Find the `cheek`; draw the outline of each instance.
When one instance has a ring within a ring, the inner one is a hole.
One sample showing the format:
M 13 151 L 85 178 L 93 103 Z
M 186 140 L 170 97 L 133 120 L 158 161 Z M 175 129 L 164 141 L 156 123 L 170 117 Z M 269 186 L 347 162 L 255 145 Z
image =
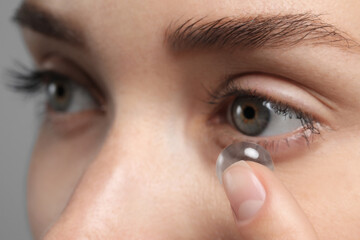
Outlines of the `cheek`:
M 360 218 L 359 214 L 360 208 L 360 152 L 355 149 L 359 149 L 359 138 L 360 134 L 358 130 L 344 130 L 340 132 L 324 133 L 322 136 L 323 139 L 316 144 L 310 144 L 308 149 L 300 156 L 289 161 L 283 161 L 276 166 L 276 174 L 294 196 L 315 227 L 321 239 L 329 239 L 329 226 L 333 226 L 331 233 L 337 236 L 343 236 L 343 239 L 350 239 L 354 236 L 360 234 Z
M 37 143 L 34 149 L 28 175 L 27 187 L 28 209 L 30 223 L 35 236 L 40 236 L 46 228 L 60 216 L 65 207 L 82 175 L 90 163 L 92 158 L 96 155 L 96 144 L 95 139 L 101 139 L 101 136 L 96 132 L 89 132 L 77 138 L 69 138 L 65 141 L 60 138 L 55 137 L 49 126 L 45 126 L 39 134 Z
M 149 143 L 153 146 L 160 145 L 159 149 L 145 148 L 146 154 L 141 156 L 157 156 L 153 158 L 122 162 L 125 152 L 120 152 L 116 146 L 120 146 L 120 138 L 114 138 L 112 144 L 105 144 L 104 136 L 99 132 L 107 132 L 103 129 L 87 132 L 78 137 L 70 137 L 65 140 L 55 136 L 46 126 L 40 134 L 34 151 L 28 179 L 28 207 L 31 226 L 36 237 L 40 238 L 48 228 L 65 214 L 64 209 L 68 210 L 70 205 L 74 206 L 73 195 L 75 190 L 78 196 L 84 196 L 79 189 L 90 188 L 84 186 L 83 176 L 96 176 L 91 171 L 99 172 L 104 161 L 100 159 L 102 155 L 110 155 L 118 159 L 111 164 L 123 164 L 119 167 L 127 171 L 121 171 L 116 181 L 127 182 L 125 186 L 110 183 L 114 180 L 105 176 L 101 179 L 96 177 L 97 183 L 101 185 L 100 180 L 112 189 L 105 193 L 94 190 L 87 191 L 86 201 L 82 201 L 88 207 L 75 207 L 75 212 L 90 208 L 97 209 L 105 209 L 98 212 L 99 220 L 107 214 L 106 209 L 95 205 L 91 199 L 100 198 L 100 194 L 106 194 L 107 206 L 111 206 L 111 214 L 115 214 L 119 217 L 127 219 L 125 226 L 116 226 L 116 223 L 109 222 L 114 232 L 142 225 L 146 230 L 146 226 L 153 224 L 153 234 L 158 230 L 164 232 L 175 232 L 179 229 L 187 229 L 189 236 L 197 235 L 199 239 L 203 237 L 207 239 L 217 236 L 230 239 L 237 235 L 229 204 L 224 192 L 216 177 L 215 168 L 216 154 L 221 150 L 214 147 L 212 141 L 198 139 L 202 130 L 192 131 L 186 136 L 193 141 L 180 141 L 180 137 L 173 137 L 171 144 L 177 148 L 166 147 L 162 144 L 170 144 L 166 142 L 162 143 Z M 128 154 L 135 159 L 141 153 L 137 150 Z M 129 145 L 139 142 L 146 134 L 142 131 L 143 137 L 139 136 L 137 141 L 133 140 Z M 112 169 L 120 168 L 114 165 Z M 158 151 L 162 149 L 167 149 L 167 151 Z

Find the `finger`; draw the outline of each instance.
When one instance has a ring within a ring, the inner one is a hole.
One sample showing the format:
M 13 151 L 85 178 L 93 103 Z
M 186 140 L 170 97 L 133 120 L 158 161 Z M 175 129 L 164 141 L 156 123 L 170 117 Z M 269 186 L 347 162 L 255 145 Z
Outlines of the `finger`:
M 226 194 L 229 199 L 235 220 L 240 234 L 244 240 L 257 239 L 267 239 L 308 240 L 317 239 L 315 231 L 306 216 L 293 197 L 269 169 L 257 163 L 251 162 L 239 161 L 225 170 L 223 176 L 223 183 Z

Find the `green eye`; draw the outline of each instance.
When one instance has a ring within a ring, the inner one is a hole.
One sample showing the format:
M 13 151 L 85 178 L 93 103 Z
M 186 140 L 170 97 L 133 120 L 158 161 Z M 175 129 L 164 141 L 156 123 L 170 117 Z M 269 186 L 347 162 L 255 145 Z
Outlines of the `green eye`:
M 263 132 L 266 128 L 269 122 L 270 118 L 270 110 L 266 106 L 263 101 L 254 98 L 248 97 L 237 97 L 233 103 L 231 109 L 231 115 L 232 121 L 236 128 L 245 135 L 254 136 L 258 135 Z
M 76 83 L 65 76 L 55 73 L 44 73 L 46 81 L 45 89 L 46 93 L 48 107 L 55 112 L 64 113 L 73 113 L 99 108 L 99 105 L 90 92 L 84 87 Z
M 55 111 L 62 112 L 66 112 L 66 111 L 69 107 L 72 101 L 73 95 L 73 90 L 71 85 L 69 81 L 58 81 L 57 80 L 50 82 L 47 86 L 47 96 L 49 107 L 53 109 Z
M 102 109 L 103 105 L 99 102 L 103 102 L 100 94 L 95 84 L 81 74 L 72 73 L 71 76 L 60 73 L 53 70 L 36 70 L 24 73 L 18 72 L 14 72 L 14 76 L 16 81 L 12 86 L 16 91 L 19 91 L 36 96 L 41 96 L 41 99 L 44 99 L 48 110 L 55 112 L 64 114 L 71 113 L 75 113 L 89 110 Z
M 233 102 L 228 110 L 228 120 L 235 128 L 243 134 L 249 136 L 272 136 L 291 132 L 301 127 L 310 127 L 313 121 L 303 114 L 296 111 L 286 105 L 272 102 L 257 96 L 238 96 Z

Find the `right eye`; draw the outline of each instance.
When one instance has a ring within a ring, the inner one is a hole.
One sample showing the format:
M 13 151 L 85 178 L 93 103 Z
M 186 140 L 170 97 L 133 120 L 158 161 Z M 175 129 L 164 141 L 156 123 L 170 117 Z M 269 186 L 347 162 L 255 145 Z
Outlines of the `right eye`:
M 11 72 L 15 79 L 15 82 L 11 85 L 14 90 L 37 96 L 45 97 L 47 109 L 53 112 L 65 114 L 81 112 L 88 110 L 100 109 L 104 102 L 102 96 L 99 92 L 96 87 L 84 80 L 84 86 L 71 79 L 65 75 L 52 70 L 28 70 L 24 73 L 18 72 Z M 77 74 L 77 78 L 82 79 L 81 75 Z M 84 87 L 86 83 L 90 87 Z
M 74 113 L 88 110 L 95 109 L 99 107 L 99 105 L 89 92 L 83 87 L 66 78 L 66 77 L 56 73 L 51 73 L 46 76 L 47 80 L 45 91 L 46 91 L 47 103 L 48 107 L 54 112 L 67 113 Z
M 304 127 L 304 123 L 310 121 L 306 116 L 291 109 L 290 107 L 279 104 L 254 96 L 238 96 L 231 104 L 228 110 L 228 119 L 233 126 L 244 135 L 251 136 L 272 136 L 291 132 L 301 127 Z

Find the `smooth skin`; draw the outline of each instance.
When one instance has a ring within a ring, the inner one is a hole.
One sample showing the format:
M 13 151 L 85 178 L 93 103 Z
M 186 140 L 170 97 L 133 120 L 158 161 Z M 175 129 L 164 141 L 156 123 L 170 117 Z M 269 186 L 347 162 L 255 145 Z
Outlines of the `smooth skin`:
M 171 54 L 163 44 L 164 31 L 170 22 L 179 19 L 184 21 L 192 17 L 254 16 L 304 13 L 323 14 L 320 18 L 344 32 L 355 41 L 360 40 L 360 2 L 356 0 L 292 0 L 244 1 L 187 0 L 181 1 L 157 0 L 147 1 L 129 0 L 79 0 L 75 1 L 53 0 L 28 0 L 80 28 L 86 41 L 86 48 L 76 47 L 62 41 L 47 37 L 28 29 L 23 30 L 26 43 L 39 68 L 50 67 L 76 75 L 79 68 L 98 83 L 106 97 L 106 112 L 99 114 L 94 110 L 65 116 L 50 114 L 40 129 L 30 166 L 28 180 L 28 207 L 30 224 L 35 239 L 174 239 L 293 239 L 360 239 L 360 56 L 357 48 L 307 44 L 289 47 L 231 52 L 192 51 L 178 55 Z M 210 120 L 215 112 L 215 106 L 199 101 L 208 97 L 202 83 L 212 88 L 216 86 L 222 73 L 229 71 L 246 73 L 238 81 L 260 92 L 267 91 L 284 102 L 295 105 L 312 114 L 325 126 L 315 140 L 306 145 L 294 143 L 273 151 L 276 171 L 272 172 L 259 164 L 249 162 L 247 167 L 237 163 L 225 171 L 236 179 L 245 179 L 255 176 L 265 192 L 264 202 L 246 222 L 239 223 L 235 218 L 237 194 L 228 194 L 234 190 L 244 200 L 253 189 L 231 182 L 224 188 L 216 179 L 215 164 L 217 156 L 231 138 L 243 139 L 242 134 L 228 124 L 220 124 Z M 253 82 L 247 72 L 262 72 Z

